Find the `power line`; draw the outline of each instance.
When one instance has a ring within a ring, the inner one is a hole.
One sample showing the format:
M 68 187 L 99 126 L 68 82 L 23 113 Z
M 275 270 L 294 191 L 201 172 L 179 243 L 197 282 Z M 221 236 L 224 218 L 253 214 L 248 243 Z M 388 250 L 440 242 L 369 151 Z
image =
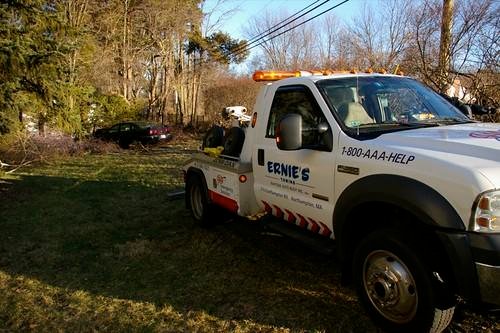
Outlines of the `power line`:
M 325 0 L 320 4 L 311 9 L 305 13 L 294 19 L 289 22 L 287 22 L 295 16 L 306 10 L 310 7 L 323 0 L 317 0 L 290 16 L 266 30 L 251 38 L 246 44 L 245 48 L 254 43 L 266 37 L 287 25 L 293 22 L 314 10 L 320 7 L 331 0 Z M 238 52 L 239 50 L 237 49 L 233 52 Z
M 260 46 L 270 41 L 275 38 L 280 36 L 306 23 L 336 8 L 349 1 L 351 0 L 345 0 L 333 6 L 314 16 L 306 20 L 279 33 L 275 35 L 274 35 L 268 39 L 250 47 L 251 48 L 245 48 L 244 50 L 236 51 L 231 55 L 233 56 L 237 56 L 256 47 Z M 299 18 L 303 16 L 303 15 L 299 17 Z
M 262 40 L 266 37 L 279 30 L 283 28 L 287 25 L 294 22 L 320 7 L 331 0 L 316 0 L 310 4 L 281 21 L 264 31 L 251 38 L 246 44 L 237 47 L 221 57 L 226 57 L 237 56 L 245 53 L 249 46 L 249 45 L 254 44 Z M 297 17 L 295 17 L 320 1 L 324 1 L 318 5 Z M 211 61 L 207 59 L 206 61 L 201 60 L 201 62 L 209 63 L 207 62 Z M 270 4 L 268 3 L 264 9 Z M 295 18 L 293 20 L 289 19 Z
M 220 57 L 235 57 L 240 55 L 254 48 L 262 45 L 267 42 L 284 34 L 328 12 L 342 5 L 351 0 L 345 0 L 341 2 L 306 20 L 279 33 L 259 43 L 248 48 L 249 43 L 243 48 L 238 48 Z M 257 39 L 254 43 L 259 41 L 263 39 L 267 36 L 280 29 L 284 27 L 282 23 L 289 19 L 290 17 L 274 26 L 280 25 L 278 29 L 269 28 L 274 30 Z M 323 1 L 324 2 L 289 22 L 287 24 L 291 23 L 302 17 L 321 6 L 330 0 Z M 291 16 L 292 17 L 303 11 L 321 0 L 318 0 Z M 214 60 L 210 59 L 202 60 L 200 58 L 200 63 L 207 63 Z

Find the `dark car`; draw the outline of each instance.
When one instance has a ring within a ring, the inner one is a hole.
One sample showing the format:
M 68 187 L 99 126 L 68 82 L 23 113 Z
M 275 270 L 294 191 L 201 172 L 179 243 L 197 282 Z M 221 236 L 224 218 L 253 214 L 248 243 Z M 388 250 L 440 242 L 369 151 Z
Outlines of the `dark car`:
M 129 148 L 130 144 L 134 142 L 139 142 L 144 145 L 149 144 L 157 143 L 161 141 L 171 139 L 172 135 L 169 128 L 160 124 L 149 122 L 142 122 L 137 121 L 133 122 L 124 122 L 116 124 L 108 128 L 99 129 L 95 131 L 94 136 L 99 139 L 117 142 L 122 148 Z

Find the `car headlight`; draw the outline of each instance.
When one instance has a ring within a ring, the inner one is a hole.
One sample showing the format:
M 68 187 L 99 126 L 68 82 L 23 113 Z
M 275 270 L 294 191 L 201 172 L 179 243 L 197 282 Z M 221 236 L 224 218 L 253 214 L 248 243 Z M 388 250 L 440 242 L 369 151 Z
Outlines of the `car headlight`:
M 493 233 L 500 232 L 500 190 L 493 190 L 480 194 L 476 200 L 473 207 L 470 230 L 474 231 L 481 232 L 491 232 Z

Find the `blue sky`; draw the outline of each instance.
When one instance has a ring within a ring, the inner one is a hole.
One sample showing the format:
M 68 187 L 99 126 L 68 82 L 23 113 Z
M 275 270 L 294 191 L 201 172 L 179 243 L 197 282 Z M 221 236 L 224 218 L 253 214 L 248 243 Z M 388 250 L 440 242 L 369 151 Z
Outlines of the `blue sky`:
M 221 18 L 220 30 L 227 32 L 234 38 L 241 39 L 246 39 L 254 36 L 245 36 L 244 29 L 253 18 L 266 11 L 271 11 L 284 12 L 291 15 L 316 1 L 314 0 L 226 0 L 212 16 L 211 21 L 214 22 L 219 18 Z M 365 1 L 366 0 L 351 0 L 330 12 L 341 18 L 348 20 L 355 15 Z M 310 17 L 335 5 L 342 0 L 331 0 L 306 16 Z M 206 0 L 204 7 L 206 11 L 211 10 L 221 0 Z M 233 12 L 223 16 L 225 11 L 234 10 Z M 314 5 L 320 5 L 321 1 Z
M 245 35 L 245 28 L 253 18 L 268 11 L 274 11 L 283 13 L 287 16 L 292 15 L 316 1 L 314 0 L 222 0 L 206 0 L 204 6 L 204 12 L 211 12 L 217 4 L 222 2 L 222 5 L 218 5 L 213 13 L 209 18 L 209 24 L 213 25 L 215 22 L 219 22 L 214 30 L 220 30 L 229 33 L 233 38 L 240 39 L 249 39 L 253 37 Z M 351 0 L 346 3 L 336 8 L 329 12 L 346 21 L 357 15 L 357 14 L 365 1 L 371 2 L 375 0 Z M 311 17 L 341 2 L 343 0 L 331 0 L 308 14 L 305 18 Z M 237 66 L 236 71 L 245 71 L 244 66 Z M 323 2 L 319 1 L 309 8 L 308 10 Z M 314 19 L 306 24 L 314 24 Z M 257 50 L 252 50 L 253 55 Z

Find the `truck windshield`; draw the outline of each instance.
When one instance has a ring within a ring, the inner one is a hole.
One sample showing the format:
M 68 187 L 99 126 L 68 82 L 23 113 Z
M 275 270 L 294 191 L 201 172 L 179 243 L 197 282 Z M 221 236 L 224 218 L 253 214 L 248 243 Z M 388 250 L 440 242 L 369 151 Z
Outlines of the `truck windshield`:
M 436 93 L 429 88 L 413 79 L 402 77 L 361 76 L 355 77 L 321 80 L 316 83 L 321 90 L 337 119 L 343 122 L 348 131 L 354 130 L 358 133 L 370 133 L 398 129 L 470 122 L 470 120 L 457 109 Z

